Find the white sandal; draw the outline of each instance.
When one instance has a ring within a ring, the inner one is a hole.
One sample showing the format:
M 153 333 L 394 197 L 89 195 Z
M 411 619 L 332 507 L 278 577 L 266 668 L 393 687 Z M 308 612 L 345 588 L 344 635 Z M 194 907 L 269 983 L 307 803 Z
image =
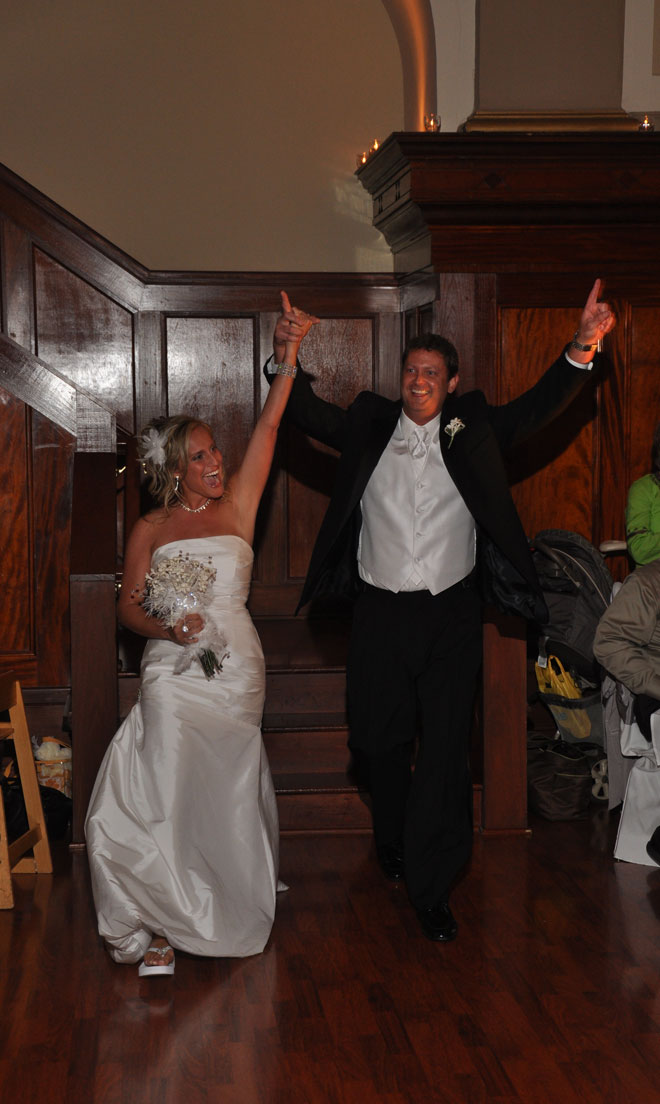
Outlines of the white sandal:
M 169 964 L 147 965 L 143 959 L 139 967 L 138 973 L 140 977 L 163 975 L 173 975 L 175 966 L 174 957 Z M 150 946 L 144 954 L 152 953 L 162 957 L 174 949 L 168 944 L 162 947 Z

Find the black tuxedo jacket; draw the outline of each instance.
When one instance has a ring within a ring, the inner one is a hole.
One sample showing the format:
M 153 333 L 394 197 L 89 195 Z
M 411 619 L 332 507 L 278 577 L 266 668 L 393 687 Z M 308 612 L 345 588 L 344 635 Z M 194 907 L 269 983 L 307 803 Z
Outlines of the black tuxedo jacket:
M 481 583 L 484 597 L 495 601 L 492 583 L 502 584 L 502 573 L 508 575 L 514 591 L 513 606 L 504 602 L 503 607 L 543 622 L 548 617 L 525 534 L 509 489 L 502 455 L 548 422 L 562 410 L 591 374 L 570 364 L 562 353 L 532 388 L 507 404 L 492 407 L 480 390 L 447 397 L 441 413 L 440 443 L 447 470 L 477 524 Z M 402 404 L 371 392 L 361 392 L 347 410 L 319 398 L 312 389 L 308 375 L 298 371 L 285 417 L 308 435 L 339 451 L 340 456 L 334 489 L 313 550 L 299 608 L 317 596 L 330 592 L 347 595 L 358 593 L 360 583 L 357 568 L 357 544 L 361 522 L 360 499 L 399 418 Z M 459 419 L 462 427 L 451 437 L 446 428 L 453 419 Z M 492 580 L 493 571 L 500 577 Z

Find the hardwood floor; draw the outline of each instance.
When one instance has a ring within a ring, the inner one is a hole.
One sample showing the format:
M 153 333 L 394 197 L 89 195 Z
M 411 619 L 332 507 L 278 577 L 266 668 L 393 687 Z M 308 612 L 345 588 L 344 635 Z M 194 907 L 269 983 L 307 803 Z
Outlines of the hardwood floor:
M 318 1104 L 418 1104 L 422 1102 L 561 1104 L 660 1101 L 660 870 L 612 862 L 615 819 L 598 810 L 589 821 L 554 824 L 536 820 L 532 837 L 476 838 L 472 868 L 452 896 L 460 931 L 456 943 L 436 946 L 422 936 L 404 890 L 382 880 L 370 836 L 295 836 L 282 839 L 281 874 L 292 888 L 280 897 L 274 930 L 264 955 L 242 960 L 207 960 L 178 955 L 175 978 L 139 980 L 136 968 L 113 965 L 96 936 L 85 855 L 56 844 L 56 875 L 16 878 L 16 908 L 0 913 L 2 1032 L 0 1039 L 0 1098 L 9 1104 L 70 1101 L 74 1104 L 214 1104 Z

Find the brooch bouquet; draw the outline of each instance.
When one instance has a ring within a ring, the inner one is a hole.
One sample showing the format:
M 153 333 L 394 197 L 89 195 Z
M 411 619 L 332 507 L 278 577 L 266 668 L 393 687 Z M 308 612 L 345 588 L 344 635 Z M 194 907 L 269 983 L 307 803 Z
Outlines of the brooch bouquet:
M 204 618 L 204 625 L 195 642 L 184 646 L 174 668 L 174 674 L 179 674 L 188 669 L 196 657 L 199 661 L 207 679 L 214 678 L 216 671 L 222 671 L 222 661 L 229 656 L 227 641 L 206 611 L 211 597 L 209 589 L 216 576 L 216 570 L 180 552 L 178 556 L 161 560 L 146 576 L 143 609 L 148 616 L 153 616 L 165 626 L 171 628 L 189 613 L 198 613 Z

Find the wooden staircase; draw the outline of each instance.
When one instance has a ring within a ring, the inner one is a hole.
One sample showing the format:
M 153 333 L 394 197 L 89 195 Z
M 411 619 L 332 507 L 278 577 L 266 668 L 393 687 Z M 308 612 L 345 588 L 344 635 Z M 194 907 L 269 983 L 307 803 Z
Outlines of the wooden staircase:
M 362 832 L 371 830 L 370 813 L 365 793 L 361 792 L 352 773 L 347 741 L 345 666 L 349 627 L 346 619 L 264 618 L 255 622 L 262 641 L 267 666 L 266 695 L 263 734 L 278 797 L 281 831 L 286 832 Z

